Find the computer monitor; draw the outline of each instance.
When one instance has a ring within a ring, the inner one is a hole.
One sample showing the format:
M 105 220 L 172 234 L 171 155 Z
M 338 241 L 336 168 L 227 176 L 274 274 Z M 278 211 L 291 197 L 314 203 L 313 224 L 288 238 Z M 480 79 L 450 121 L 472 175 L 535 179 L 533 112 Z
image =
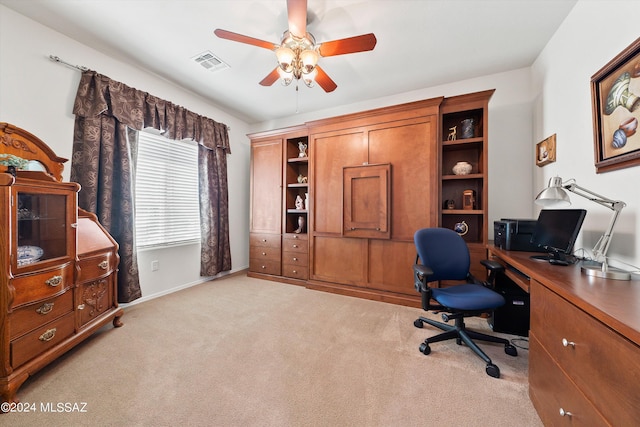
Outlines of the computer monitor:
M 573 247 L 586 215 L 586 210 L 582 209 L 545 209 L 541 210 L 531 238 L 531 243 L 545 250 L 548 254 L 535 256 L 531 258 L 546 260 L 552 262 L 567 262 L 566 255 L 571 255 L 573 251 Z

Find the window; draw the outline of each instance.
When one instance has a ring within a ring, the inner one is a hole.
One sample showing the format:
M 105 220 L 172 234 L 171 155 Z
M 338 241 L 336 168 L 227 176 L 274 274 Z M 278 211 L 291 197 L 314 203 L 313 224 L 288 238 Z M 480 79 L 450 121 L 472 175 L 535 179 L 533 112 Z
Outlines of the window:
M 138 154 L 135 189 L 135 205 L 136 243 L 138 248 L 165 246 L 199 242 L 200 238 L 198 170 L 198 146 L 194 141 L 174 141 L 146 130 L 139 132 Z

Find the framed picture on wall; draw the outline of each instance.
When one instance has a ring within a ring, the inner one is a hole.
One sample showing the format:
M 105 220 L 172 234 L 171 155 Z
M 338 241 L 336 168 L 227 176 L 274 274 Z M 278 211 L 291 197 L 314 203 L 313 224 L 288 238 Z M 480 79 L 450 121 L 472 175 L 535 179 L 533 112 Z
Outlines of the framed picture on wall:
M 600 173 L 633 166 L 640 164 L 640 132 L 637 128 L 640 117 L 640 37 L 608 63 L 591 78 L 591 86 L 593 119 L 595 162 L 596 172 Z
M 536 144 L 536 165 L 540 167 L 545 165 L 556 161 L 556 134 L 554 134 L 542 141 Z

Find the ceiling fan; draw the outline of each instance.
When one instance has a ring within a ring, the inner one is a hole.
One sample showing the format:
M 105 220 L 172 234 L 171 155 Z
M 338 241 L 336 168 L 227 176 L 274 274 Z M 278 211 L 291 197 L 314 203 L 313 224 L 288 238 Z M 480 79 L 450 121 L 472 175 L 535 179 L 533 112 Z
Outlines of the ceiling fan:
M 294 80 L 301 80 L 309 87 L 313 86 L 314 81 L 326 92 L 331 92 L 337 88 L 337 84 L 331 79 L 321 67 L 317 65 L 319 58 L 373 50 L 377 41 L 373 33 L 321 43 L 316 43 L 314 36 L 306 31 L 307 17 L 307 0 L 287 0 L 288 29 L 284 34 L 280 44 L 276 44 L 240 34 L 220 29 L 214 31 L 215 35 L 221 38 L 267 49 L 274 51 L 279 65 L 261 81 L 259 85 L 270 86 L 275 83 L 278 79 L 282 79 L 283 84 L 288 85 Z

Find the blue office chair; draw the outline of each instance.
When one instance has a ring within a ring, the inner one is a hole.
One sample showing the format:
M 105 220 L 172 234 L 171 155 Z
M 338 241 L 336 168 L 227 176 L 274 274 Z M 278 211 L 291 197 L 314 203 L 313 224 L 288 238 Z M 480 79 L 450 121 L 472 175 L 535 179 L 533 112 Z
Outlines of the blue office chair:
M 458 345 L 465 344 L 486 362 L 486 371 L 488 375 L 499 379 L 500 370 L 473 340 L 478 340 L 504 344 L 506 354 L 517 357 L 517 349 L 506 339 L 497 337 L 466 329 L 464 318 L 488 313 L 505 304 L 503 296 L 491 289 L 491 284 L 496 275 L 504 269 L 496 261 L 484 260 L 480 262 L 489 270 L 489 282 L 481 282 L 469 273 L 470 257 L 468 248 L 462 237 L 453 230 L 442 228 L 426 228 L 417 231 L 414 236 L 417 253 L 416 263 L 413 267 L 415 288 L 422 294 L 422 308 L 426 311 L 442 312 L 443 321 L 455 320 L 454 326 L 420 316 L 413 325 L 422 329 L 424 322 L 446 332 L 427 338 L 418 349 L 425 355 L 431 354 L 430 344 L 454 338 Z M 432 282 L 437 282 L 441 280 L 463 281 L 467 283 L 442 288 L 428 286 Z

